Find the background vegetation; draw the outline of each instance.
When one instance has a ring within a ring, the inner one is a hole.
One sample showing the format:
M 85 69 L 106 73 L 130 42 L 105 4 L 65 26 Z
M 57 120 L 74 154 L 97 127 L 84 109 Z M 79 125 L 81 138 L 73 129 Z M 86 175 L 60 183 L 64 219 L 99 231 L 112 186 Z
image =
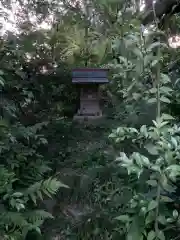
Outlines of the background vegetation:
M 0 234 L 2 239 L 14 240 L 25 239 L 56 239 L 75 240 L 104 239 L 109 240 L 124 239 L 131 240 L 180 239 L 179 197 L 180 153 L 179 120 L 180 116 L 179 73 L 179 48 L 169 48 L 169 39 L 179 33 L 180 23 L 178 15 L 169 16 L 163 15 L 163 23 L 156 5 L 149 21 L 150 25 L 154 17 L 153 24 L 145 29 L 141 24 L 149 13 L 148 1 L 131 0 L 123 1 L 119 0 L 59 1 L 18 0 L 14 2 L 1 0 L 0 4 L 2 21 L 0 45 L 0 162 Z M 87 63 L 88 67 L 101 67 L 109 69 L 109 84 L 101 88 L 101 101 L 106 118 L 97 124 L 78 124 L 71 120 L 78 107 L 78 94 L 76 88 L 72 85 L 71 72 L 74 67 L 84 67 Z M 172 9 L 177 9 L 178 4 Z

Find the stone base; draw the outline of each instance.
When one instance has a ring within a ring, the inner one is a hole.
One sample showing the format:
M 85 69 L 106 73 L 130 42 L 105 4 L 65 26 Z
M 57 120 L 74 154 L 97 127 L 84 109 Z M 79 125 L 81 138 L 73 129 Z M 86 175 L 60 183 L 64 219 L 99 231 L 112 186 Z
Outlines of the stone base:
M 103 115 L 97 116 L 87 116 L 79 115 L 75 115 L 73 118 L 74 121 L 81 122 L 91 122 L 99 120 L 103 118 Z

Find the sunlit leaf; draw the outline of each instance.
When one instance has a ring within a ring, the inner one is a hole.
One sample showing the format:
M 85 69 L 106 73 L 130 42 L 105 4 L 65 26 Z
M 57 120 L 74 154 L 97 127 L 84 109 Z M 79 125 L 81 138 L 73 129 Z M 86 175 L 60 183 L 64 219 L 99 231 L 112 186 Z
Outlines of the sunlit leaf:
M 162 202 L 168 203 L 169 202 L 173 202 L 173 201 L 170 197 L 166 196 L 161 196 L 161 198 L 160 198 Z
M 168 75 L 161 73 L 161 81 L 165 84 L 171 82 L 171 81 Z
M 165 236 L 163 231 L 159 231 L 158 234 L 158 239 L 161 240 L 165 240 Z
M 154 231 L 153 230 L 149 232 L 147 238 L 147 240 L 151 240 L 155 239 L 156 235 Z
M 171 137 L 171 141 L 174 147 L 177 148 L 178 144 L 178 143 L 175 137 Z
M 4 80 L 1 76 L 0 78 L 0 85 L 3 86 L 4 86 L 5 82 L 4 84 Z
M 171 101 L 166 97 L 162 96 L 161 98 L 160 96 L 160 101 L 166 103 L 171 103 Z
M 162 119 L 165 120 L 171 120 L 176 119 L 174 117 L 168 114 L 164 114 L 163 112 L 162 117 Z
M 153 187 L 156 187 L 157 185 L 157 181 L 155 180 L 149 180 L 148 179 L 147 184 Z
M 150 98 L 150 100 L 149 98 L 147 102 L 149 103 L 153 103 L 157 102 L 157 99 L 155 98 Z
M 130 217 L 127 215 L 121 215 L 115 218 L 115 219 L 123 222 L 127 222 L 130 221 Z
M 159 62 L 157 59 L 155 60 L 153 60 L 151 64 L 152 67 L 155 67 Z
M 164 93 L 169 94 L 173 91 L 171 88 L 165 86 L 161 86 L 163 87 L 160 87 L 160 91 Z
M 152 155 L 158 155 L 158 151 L 156 146 L 151 143 L 149 143 L 145 145 L 145 149 Z
M 173 213 L 173 217 L 176 218 L 177 218 L 179 214 L 177 210 L 174 210 Z
M 155 48 L 159 47 L 168 48 L 168 45 L 164 43 L 159 42 L 155 42 L 153 43 L 147 48 L 147 52 L 150 52 Z

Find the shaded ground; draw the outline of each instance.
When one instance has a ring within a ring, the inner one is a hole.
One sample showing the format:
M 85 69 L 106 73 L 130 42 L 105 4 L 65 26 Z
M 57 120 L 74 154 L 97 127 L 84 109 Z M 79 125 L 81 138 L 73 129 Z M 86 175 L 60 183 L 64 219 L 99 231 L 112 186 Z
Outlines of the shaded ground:
M 88 228 L 92 228 L 92 232 L 97 231 L 96 226 L 98 226 L 97 221 L 101 222 L 103 217 L 104 225 L 112 228 L 108 218 L 108 213 L 103 211 L 103 209 L 108 207 L 109 202 L 107 200 L 111 191 L 116 189 L 117 180 L 115 173 L 117 174 L 117 169 L 113 166 L 115 154 L 113 147 L 109 144 L 108 136 L 112 128 L 118 124 L 111 121 L 108 121 L 97 124 L 99 125 L 83 125 L 67 123 L 67 129 L 62 129 L 60 124 L 53 125 L 52 127 L 56 133 L 49 129 L 48 132 L 55 134 L 56 138 L 50 144 L 49 156 L 53 161 L 55 165 L 54 168 L 60 179 L 70 187 L 70 189 L 61 189 L 53 202 L 48 202 L 51 211 L 55 217 L 54 221 L 47 222 L 45 226 L 46 238 L 47 240 L 51 236 L 62 236 L 58 239 L 77 239 L 81 240 L 92 239 L 92 236 L 77 235 L 77 233 L 81 228 L 83 233 L 86 227 Z M 106 188 L 108 182 L 110 190 L 102 189 Z M 95 219 L 93 225 L 91 221 L 94 217 Z M 76 233 L 73 237 L 73 232 L 77 232 Z M 50 134 L 49 139 L 52 139 Z M 101 215 L 107 215 L 106 217 Z

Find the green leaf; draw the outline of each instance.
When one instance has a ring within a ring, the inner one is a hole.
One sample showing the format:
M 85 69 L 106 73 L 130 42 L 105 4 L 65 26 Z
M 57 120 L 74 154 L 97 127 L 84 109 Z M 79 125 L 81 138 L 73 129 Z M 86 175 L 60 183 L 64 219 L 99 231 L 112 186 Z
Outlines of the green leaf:
M 155 217 L 153 212 L 149 212 L 146 218 L 145 223 L 147 225 L 152 223 L 153 222 L 154 222 Z
M 177 218 L 179 214 L 177 210 L 174 210 L 173 213 L 173 217 L 176 218 Z
M 173 165 L 171 165 L 165 169 L 165 172 L 168 172 L 169 176 L 169 178 L 173 180 L 174 181 L 176 181 L 176 177 L 179 176 L 180 176 L 180 166 L 175 164 Z
M 148 91 L 151 93 L 156 93 L 157 92 L 157 88 L 152 88 Z
M 171 101 L 166 97 L 162 96 L 161 98 L 160 96 L 160 101 L 166 103 L 171 103 Z
M 4 80 L 1 76 L 0 79 L 0 85 L 4 86 L 5 84 L 4 85 Z
M 141 125 L 140 132 L 142 134 L 147 138 L 148 136 L 147 126 L 145 125 L 143 125 L 142 127 Z
M 158 237 L 157 235 L 158 239 L 163 240 L 165 240 L 165 236 L 163 231 L 159 231 L 158 233 Z
M 167 218 L 167 223 L 173 223 L 174 221 L 175 220 L 171 218 Z
M 149 98 L 147 102 L 150 103 L 154 103 L 158 100 L 155 98 L 150 98 L 150 100 Z
M 156 128 L 158 128 L 158 124 L 157 121 L 153 120 L 152 121 L 153 123 Z
M 173 200 L 169 197 L 165 196 L 161 196 L 161 198 L 160 198 L 162 202 L 168 203 L 169 202 L 173 202 Z
M 130 219 L 128 215 L 121 215 L 115 218 L 115 219 L 123 222 L 127 222 L 131 220 Z
M 132 94 L 133 99 L 138 100 L 141 98 L 141 94 L 135 93 Z
M 132 166 L 127 166 L 126 164 L 126 166 L 122 164 L 122 166 L 127 167 L 128 173 L 129 174 L 133 173 L 137 174 L 138 178 L 139 178 L 142 173 L 142 169 L 140 167 Z
M 48 142 L 47 139 L 43 138 L 38 139 L 42 142 L 41 143 L 45 145 L 49 143 Z
M 147 238 L 147 240 L 151 240 L 155 239 L 156 235 L 154 231 L 153 230 L 149 232 Z
M 173 91 L 171 88 L 164 86 L 162 86 L 160 89 L 160 91 L 167 94 L 167 95 L 171 94 L 169 93 Z
M 149 66 L 153 59 L 153 55 L 152 54 L 148 54 L 147 56 L 147 53 L 144 57 L 144 66 Z
M 174 147 L 177 148 L 178 144 L 177 140 L 173 137 L 171 137 L 171 141 Z
M 149 180 L 148 179 L 147 184 L 153 187 L 156 187 L 157 185 L 157 181 L 155 180 Z
M 145 149 L 152 155 L 158 155 L 158 150 L 157 152 L 156 146 L 151 143 L 149 143 L 145 145 Z
M 30 199 L 34 202 L 35 206 L 37 202 L 36 201 L 36 196 L 34 194 L 30 194 L 28 195 L 32 198 Z
M 164 120 L 173 120 L 176 119 L 172 116 L 168 114 L 162 114 L 162 117 L 160 117 Z
M 163 189 L 169 193 L 174 193 L 175 191 L 175 187 L 167 183 L 169 182 L 168 176 L 165 176 L 168 174 L 162 174 L 161 179 L 161 183 L 163 187 Z M 165 197 L 167 196 L 160 196 L 164 198 Z
M 161 225 L 166 225 L 166 220 L 165 216 L 161 215 L 157 217 L 159 218 L 158 219 L 159 223 L 163 224 Z
M 136 152 L 133 153 L 131 158 L 135 160 L 136 164 L 141 167 L 142 167 L 142 158 L 140 154 Z
M 133 221 L 130 226 L 129 230 L 127 234 L 127 240 L 137 240 L 141 239 L 142 235 L 140 225 L 139 227 L 139 222 L 137 218 L 134 218 Z
M 23 196 L 23 193 L 19 192 L 16 192 L 12 194 L 12 198 L 13 197 L 19 198 Z
M 41 235 L 41 229 L 39 227 L 35 227 L 34 230 Z
M 171 81 L 168 75 L 166 74 L 161 73 L 161 81 L 165 84 L 171 82 Z
M 170 171 L 179 172 L 180 174 L 180 166 L 176 164 L 172 164 L 174 165 L 169 165 L 171 166 L 167 167 L 165 171 Z
M 143 156 L 142 157 L 141 159 L 143 160 L 141 160 L 143 165 L 147 167 L 151 167 L 149 166 L 151 165 L 149 159 L 147 157 Z
M 158 204 L 157 203 L 155 200 L 153 200 L 149 203 L 148 207 L 148 211 L 150 211 L 156 208 Z
M 134 48 L 133 51 L 135 55 L 141 59 L 143 59 L 143 55 L 139 48 Z
M 152 67 L 155 67 L 159 62 L 157 59 L 155 60 L 153 60 L 151 64 Z
M 37 195 L 39 198 L 39 199 L 43 201 L 43 197 L 41 191 L 38 191 L 37 189 Z
M 161 173 L 161 171 L 160 166 L 154 165 L 155 166 L 151 166 L 151 169 L 160 173 Z
M 150 52 L 155 48 L 159 47 L 168 48 L 168 45 L 164 43 L 159 42 L 155 42 L 153 43 L 147 48 L 147 52 Z
M 118 136 L 114 133 L 111 133 L 109 136 L 109 138 L 116 138 Z

